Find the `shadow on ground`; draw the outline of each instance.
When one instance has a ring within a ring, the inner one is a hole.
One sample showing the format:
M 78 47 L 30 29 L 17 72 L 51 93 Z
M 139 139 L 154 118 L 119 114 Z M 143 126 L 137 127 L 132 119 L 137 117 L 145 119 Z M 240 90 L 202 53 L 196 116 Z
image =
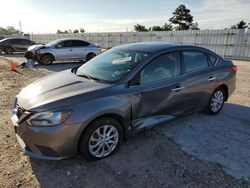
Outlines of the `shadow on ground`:
M 199 159 L 219 163 L 227 173 L 239 178 L 244 178 L 250 180 L 250 107 L 228 103 L 227 102 L 221 112 L 215 116 L 209 116 L 202 114 L 196 114 L 191 118 L 184 121 L 175 126 L 171 126 L 165 130 L 165 134 L 175 142 L 179 144 L 184 151 L 189 154 L 198 157 Z
M 250 125 L 249 121 L 250 113 L 250 108 L 234 104 L 225 104 L 225 107 L 218 116 L 209 116 L 202 113 L 197 113 L 161 126 L 137 135 L 129 139 L 117 153 L 111 157 L 106 159 L 94 162 L 87 162 L 79 157 L 71 159 L 59 161 L 47 161 L 32 159 L 30 161 L 33 171 L 41 187 L 126 187 L 178 187 L 182 186 L 189 187 L 233 187 L 238 186 L 239 181 L 224 173 L 222 168 L 229 173 L 239 178 L 243 177 L 247 178 L 250 172 Z M 240 181 L 242 183 L 247 186 L 246 182 Z

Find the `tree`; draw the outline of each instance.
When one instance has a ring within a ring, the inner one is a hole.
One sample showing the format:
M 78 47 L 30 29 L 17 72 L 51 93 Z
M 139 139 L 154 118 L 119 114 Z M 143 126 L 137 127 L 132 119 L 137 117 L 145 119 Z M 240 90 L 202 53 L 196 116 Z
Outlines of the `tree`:
M 80 28 L 80 33 L 84 33 L 86 31 L 82 28 Z
M 58 29 L 57 32 L 57 34 L 63 34 L 64 32 Z
M 235 25 L 231 26 L 231 29 L 246 29 L 248 27 L 246 23 L 247 22 L 245 22 L 242 20 Z
M 77 29 L 72 32 L 74 33 L 79 33 L 79 29 L 78 31 Z
M 194 23 L 190 26 L 191 31 L 192 30 L 200 30 L 199 26 L 198 28 L 198 23 L 196 22 Z
M 172 31 L 173 29 L 173 28 L 172 24 L 165 23 L 162 29 L 164 30 L 162 31 Z
M 137 32 L 141 32 L 150 31 L 143 25 L 137 24 L 135 25 L 134 26 L 134 30 Z
M 20 32 L 20 31 L 11 26 L 7 26 L 6 28 L 0 27 L 0 35 L 13 35 L 21 33 Z
M 153 27 L 149 29 L 152 31 L 163 31 L 163 28 L 160 26 L 153 26 Z
M 185 5 L 181 4 L 182 5 L 179 5 L 173 13 L 173 18 L 172 16 L 169 20 L 172 24 L 176 25 L 175 28 L 175 30 L 189 30 L 192 25 L 193 20 L 193 16 L 189 13 L 191 12 L 189 8 L 188 10 Z

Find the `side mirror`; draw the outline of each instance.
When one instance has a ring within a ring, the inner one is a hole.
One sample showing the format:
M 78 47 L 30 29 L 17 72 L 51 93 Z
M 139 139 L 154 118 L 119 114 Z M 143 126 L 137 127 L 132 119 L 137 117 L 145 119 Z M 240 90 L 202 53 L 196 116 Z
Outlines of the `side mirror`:
M 139 76 L 137 76 L 135 77 L 131 80 L 127 81 L 125 84 L 125 88 L 130 88 L 128 87 L 140 85 Z

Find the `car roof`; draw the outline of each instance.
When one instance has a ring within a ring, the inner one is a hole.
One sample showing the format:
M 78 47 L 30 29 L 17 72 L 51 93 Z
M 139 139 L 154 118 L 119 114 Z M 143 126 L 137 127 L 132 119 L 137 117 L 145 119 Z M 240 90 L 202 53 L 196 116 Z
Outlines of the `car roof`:
M 88 42 L 80 38 L 59 38 L 61 39 L 57 39 L 55 40 L 61 41 L 74 40 L 78 40 L 86 42 Z
M 19 39 L 30 40 L 30 39 L 18 37 L 8 37 L 10 38 L 5 38 L 5 40 L 6 40 Z
M 167 43 L 165 42 L 140 42 L 136 43 L 126 44 L 115 47 L 117 49 L 126 49 L 142 51 L 152 53 L 163 50 L 171 49 L 175 48 L 180 49 L 189 47 L 190 48 L 203 49 L 208 50 L 206 49 L 198 46 L 183 44 Z

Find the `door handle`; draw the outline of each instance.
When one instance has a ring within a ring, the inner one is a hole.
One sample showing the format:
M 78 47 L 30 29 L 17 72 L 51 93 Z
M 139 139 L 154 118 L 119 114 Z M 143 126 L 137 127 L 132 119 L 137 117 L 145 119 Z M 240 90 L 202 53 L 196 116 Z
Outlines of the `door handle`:
M 184 89 L 185 88 L 181 86 L 177 86 L 171 90 L 174 92 L 178 92 Z
M 210 80 L 210 82 L 215 80 L 216 78 L 214 76 L 210 76 L 208 79 L 209 82 Z

